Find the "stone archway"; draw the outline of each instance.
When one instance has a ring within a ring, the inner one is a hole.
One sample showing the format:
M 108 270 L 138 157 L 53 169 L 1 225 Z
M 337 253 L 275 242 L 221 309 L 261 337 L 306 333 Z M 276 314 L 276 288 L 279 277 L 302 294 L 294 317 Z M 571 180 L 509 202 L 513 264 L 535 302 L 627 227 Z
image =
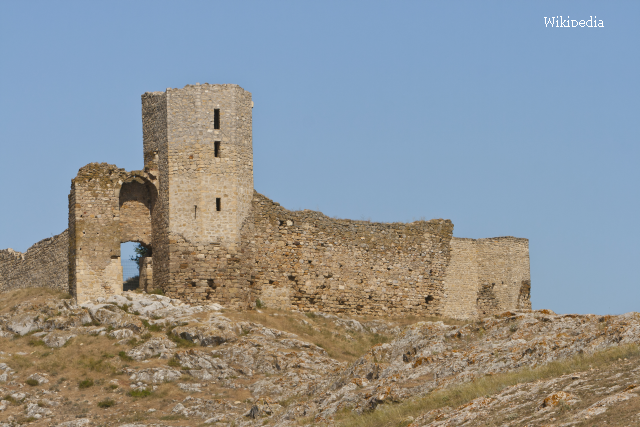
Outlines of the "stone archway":
M 122 242 L 134 241 L 148 245 L 152 245 L 151 217 L 157 196 L 157 189 L 146 173 L 138 171 L 129 173 L 113 165 L 92 163 L 80 169 L 78 175 L 72 182 L 72 187 L 69 199 L 69 285 L 70 291 L 80 303 L 97 298 L 121 293 L 123 283 L 120 246 Z
M 124 182 L 123 182 L 119 190 L 120 243 L 123 243 L 132 241 L 141 243 L 146 246 L 152 245 L 152 223 L 151 218 L 157 197 L 157 191 L 155 187 L 151 182 L 144 178 L 139 176 L 135 176 Z
M 119 192 L 120 234 L 121 243 L 132 242 L 140 243 L 149 250 L 149 255 L 140 260 L 138 279 L 139 283 L 139 289 L 151 289 L 153 280 L 152 267 L 152 245 L 153 241 L 152 228 L 152 216 L 157 198 L 157 191 L 154 185 L 144 177 L 134 176 L 121 185 Z M 121 259 L 121 263 L 125 261 Z

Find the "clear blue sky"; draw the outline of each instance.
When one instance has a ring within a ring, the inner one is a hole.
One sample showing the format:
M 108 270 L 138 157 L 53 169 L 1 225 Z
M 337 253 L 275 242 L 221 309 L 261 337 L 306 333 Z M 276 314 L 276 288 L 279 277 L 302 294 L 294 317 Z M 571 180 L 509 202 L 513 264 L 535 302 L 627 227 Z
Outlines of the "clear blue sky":
M 310 2 L 114 1 L 105 2 L 40 1 L 0 2 L 0 247 L 24 251 L 32 244 L 67 228 L 67 196 L 77 169 L 90 162 L 108 162 L 133 171 L 142 167 L 141 93 L 198 83 L 237 83 L 254 95 L 254 176 L 256 189 L 289 209 L 313 208 L 331 216 L 389 222 L 436 218 L 451 218 L 455 236 L 475 238 L 510 235 L 530 238 L 533 307 L 565 312 L 608 313 L 640 311 L 639 189 L 640 179 L 640 1 L 435 2 L 323 1 Z M 605 28 L 548 28 L 543 18 L 560 15 L 578 20 L 596 16 Z

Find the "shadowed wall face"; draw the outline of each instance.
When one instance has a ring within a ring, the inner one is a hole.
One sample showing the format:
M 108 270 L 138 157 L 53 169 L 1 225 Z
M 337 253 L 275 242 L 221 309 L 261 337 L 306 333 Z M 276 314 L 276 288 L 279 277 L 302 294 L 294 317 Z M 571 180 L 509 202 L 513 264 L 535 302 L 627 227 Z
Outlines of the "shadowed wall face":
M 149 247 L 152 243 L 151 213 L 156 199 L 156 190 L 152 183 L 137 177 L 131 181 L 123 183 L 120 189 L 119 195 L 120 239 L 120 243 L 131 242 L 139 242 Z

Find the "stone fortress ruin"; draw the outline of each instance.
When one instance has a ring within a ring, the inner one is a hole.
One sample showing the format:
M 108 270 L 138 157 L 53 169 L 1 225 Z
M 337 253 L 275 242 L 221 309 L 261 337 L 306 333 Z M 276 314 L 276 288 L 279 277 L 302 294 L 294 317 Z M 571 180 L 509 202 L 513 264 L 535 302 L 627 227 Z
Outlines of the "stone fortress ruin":
M 37 243 L 24 253 L 7 250 L 0 251 L 0 291 L 26 287 L 46 286 L 69 291 L 79 303 L 123 292 L 120 243 L 138 242 L 153 251 L 141 263 L 140 286 L 149 291 L 160 288 L 165 294 L 192 304 L 219 303 L 230 308 L 244 309 L 255 306 L 257 299 L 265 307 L 339 313 L 438 316 L 457 318 L 476 318 L 507 310 L 531 309 L 528 239 L 504 237 L 473 240 L 453 237 L 453 223 L 441 219 L 403 223 L 378 223 L 330 218 L 315 210 L 290 211 L 253 190 L 252 107 L 251 94 L 235 84 L 198 84 L 142 95 L 144 170 L 128 172 L 106 163 L 92 163 L 81 168 L 72 182 L 69 198 L 69 229 L 56 236 Z

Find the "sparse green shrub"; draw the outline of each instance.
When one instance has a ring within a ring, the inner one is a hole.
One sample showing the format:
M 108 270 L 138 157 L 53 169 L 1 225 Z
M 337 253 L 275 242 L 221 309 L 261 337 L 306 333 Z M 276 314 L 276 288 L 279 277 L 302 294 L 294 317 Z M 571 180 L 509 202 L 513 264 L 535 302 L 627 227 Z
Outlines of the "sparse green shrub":
M 177 344 L 178 347 L 186 348 L 189 347 L 193 347 L 197 345 L 191 341 L 185 339 L 175 334 L 173 334 L 170 330 L 168 331 L 167 332 L 167 337 L 172 341 Z
M 117 403 L 112 399 L 105 399 L 107 400 L 103 400 L 97 403 L 97 406 L 101 408 L 109 408 L 115 405 Z
M 18 405 L 19 403 L 15 398 L 10 395 L 7 395 L 2 398 L 2 400 L 10 401 L 9 402 L 13 405 Z
M 119 388 L 120 387 L 116 384 L 109 384 L 111 385 L 107 386 L 107 389 L 111 390 L 115 390 Z
M 35 386 L 39 385 L 39 382 L 37 380 L 33 379 L 28 379 L 24 382 L 28 385 L 31 386 Z
M 89 326 L 99 326 L 100 324 L 101 323 L 94 319 L 90 322 L 87 322 L 82 324 L 82 326 L 88 327 Z
M 167 365 L 173 367 L 179 367 L 181 366 L 177 358 L 174 356 L 168 360 Z
M 127 355 L 125 351 L 120 351 L 118 354 L 119 358 L 124 361 L 134 361 L 132 360 L 134 359 Z
M 147 293 L 152 294 L 160 295 L 164 296 L 164 293 L 162 289 L 155 289 Z
M 79 381 L 78 386 L 81 389 L 83 389 L 91 387 L 94 385 L 94 381 L 91 379 L 84 379 L 86 380 Z
M 142 322 L 145 327 L 151 332 L 159 332 L 163 330 L 165 328 L 161 325 L 155 324 L 150 324 L 146 319 L 142 319 Z
M 127 394 L 132 397 L 137 397 L 141 398 L 150 396 L 152 394 L 150 390 L 149 390 L 145 388 L 143 389 L 137 389 L 129 391 Z
M 256 308 L 259 309 L 263 308 L 263 303 L 259 300 L 261 299 L 256 299 Z

